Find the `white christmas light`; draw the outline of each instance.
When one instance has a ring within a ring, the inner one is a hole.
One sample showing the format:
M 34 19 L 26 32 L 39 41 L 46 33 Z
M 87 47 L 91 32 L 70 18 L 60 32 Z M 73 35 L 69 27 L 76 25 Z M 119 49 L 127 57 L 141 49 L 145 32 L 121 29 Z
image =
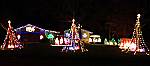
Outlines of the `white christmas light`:
M 57 37 L 55 40 L 55 45 L 59 45 L 59 41 Z
M 61 45 L 63 42 L 63 38 L 61 36 L 60 43 Z
M 44 38 L 43 35 L 40 35 L 40 40 Z
M 92 42 L 92 38 L 89 38 L 89 42 Z
M 17 35 L 17 37 L 19 40 L 21 36 L 19 35 Z
M 97 42 L 101 42 L 101 39 L 99 37 Z
M 81 36 L 83 36 L 83 38 L 87 38 L 87 34 L 85 33 Z

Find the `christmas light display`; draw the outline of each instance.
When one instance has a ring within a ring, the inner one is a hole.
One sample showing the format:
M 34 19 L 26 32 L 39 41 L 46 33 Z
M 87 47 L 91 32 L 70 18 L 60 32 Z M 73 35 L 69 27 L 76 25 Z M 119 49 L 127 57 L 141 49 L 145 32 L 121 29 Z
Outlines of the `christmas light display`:
M 87 34 L 85 33 L 81 36 L 83 36 L 83 38 L 87 38 Z
M 117 45 L 117 43 L 115 39 L 113 37 L 111 41 L 113 44 L 113 45 Z
M 85 43 L 83 44 L 88 44 L 92 43 L 93 39 L 92 41 L 92 36 L 90 39 L 90 34 L 93 32 L 90 32 L 84 29 L 81 29 L 81 31 L 80 35 L 81 33 L 80 37 L 80 41 L 83 42 Z M 90 43 L 90 41 L 91 41 L 91 42 Z
M 75 23 L 75 19 L 73 19 L 72 21 L 71 32 L 70 30 L 71 34 L 71 45 L 73 45 L 69 47 L 65 47 L 61 50 L 63 51 L 66 50 L 67 51 L 71 49 L 68 48 L 73 48 L 71 50 L 75 50 L 73 51 L 78 50 L 75 48 L 79 46 L 76 46 L 76 42 L 78 38 L 79 40 L 79 35 L 77 31 L 77 28 Z M 79 49 L 79 48 L 78 47 L 78 49 Z
M 20 35 L 20 39 L 18 39 L 21 43 L 26 44 L 37 43 L 38 41 L 38 44 L 41 40 L 45 39 L 45 35 L 44 35 L 46 30 L 30 24 L 27 24 L 27 25 L 14 29 L 17 35 Z
M 111 41 L 109 41 L 109 45 L 113 45 L 113 42 Z
M 13 32 L 13 27 L 11 25 L 11 21 L 9 20 L 8 22 L 9 26 L 8 24 L 7 34 L 4 41 L 3 45 L 0 47 L 4 50 L 7 49 L 11 49 L 11 50 L 15 48 L 23 48 L 23 47 L 20 43 L 19 41 L 18 43 L 17 35 L 16 37 L 14 30 Z M 19 35 L 18 36 L 19 38 Z
M 92 42 L 92 38 L 89 38 L 89 42 L 91 43 Z
M 128 49 L 129 46 L 131 42 L 131 39 L 129 38 L 122 38 L 121 37 L 120 42 L 119 48 L 124 50 Z M 135 40 L 136 39 L 132 40 L 135 41 Z
M 140 23 L 140 16 L 142 15 L 138 14 L 137 17 L 137 18 L 134 30 L 132 40 L 131 38 L 131 42 L 127 50 L 127 52 L 132 51 L 133 51 L 133 50 L 129 49 L 135 47 L 136 47 L 134 50 L 134 56 L 135 55 L 136 55 L 137 52 L 143 52 L 147 55 L 149 55 L 148 51 L 149 53 L 149 50 L 147 46 L 144 41 L 142 34 Z M 136 45 L 137 46 L 134 45 L 135 43 Z
M 62 37 L 60 39 L 60 44 L 63 44 L 63 40 L 64 41 Z
M 53 39 L 55 37 L 51 34 L 49 34 L 47 38 L 49 39 Z
M 111 38 L 113 39 L 108 41 L 105 37 L 104 44 L 105 45 L 118 45 L 118 44 L 114 38 Z
M 29 24 L 26 25 L 15 29 L 14 28 L 15 31 L 19 30 L 23 28 L 26 28 L 24 29 L 28 32 L 33 32 L 37 29 L 34 28 L 36 28 L 40 30 L 46 30 L 41 28 L 40 28 L 36 26 Z
M 102 39 L 98 38 L 97 42 L 101 42 L 101 40 Z
M 55 44 L 54 45 L 52 44 L 51 46 L 73 46 L 71 44 L 71 40 L 69 38 L 59 37 L 61 38 L 57 37 L 55 40 Z
M 26 27 L 26 31 L 29 32 L 34 32 L 35 31 L 35 27 Z
M 56 38 L 55 41 L 55 45 L 52 44 L 51 46 L 64 46 L 62 50 L 62 51 L 66 50 L 64 51 L 73 50 L 75 51 L 79 49 L 83 49 L 84 48 L 79 45 L 82 45 L 81 42 L 86 40 L 87 39 L 88 39 L 87 42 L 89 41 L 89 33 L 93 33 L 86 30 L 79 28 L 82 26 L 78 26 L 78 28 L 75 23 L 75 19 L 73 19 L 72 22 L 71 29 L 67 30 L 64 31 L 64 36 L 61 38 Z M 96 41 L 102 41 L 100 39 Z M 80 34 L 81 33 L 83 34 Z
M 108 43 L 107 38 L 105 38 L 104 43 L 104 45 L 109 45 L 109 41 Z
M 101 41 L 100 35 L 91 35 L 90 38 L 89 42 L 92 43 L 100 43 Z
M 19 35 L 17 35 L 18 40 L 22 37 Z
M 119 37 L 118 42 L 118 44 L 119 46 L 121 41 Z
M 59 41 L 57 37 L 55 40 L 55 45 L 59 45 Z
M 45 37 L 43 35 L 40 35 L 40 40 L 41 40 Z

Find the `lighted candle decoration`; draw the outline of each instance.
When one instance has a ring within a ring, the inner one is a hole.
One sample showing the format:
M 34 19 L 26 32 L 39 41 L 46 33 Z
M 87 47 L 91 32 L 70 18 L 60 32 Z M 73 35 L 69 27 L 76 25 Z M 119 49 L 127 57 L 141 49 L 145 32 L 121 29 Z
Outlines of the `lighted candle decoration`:
M 59 41 L 57 37 L 55 40 L 55 45 L 59 45 Z
M 60 43 L 61 44 L 63 44 L 63 38 L 61 36 Z

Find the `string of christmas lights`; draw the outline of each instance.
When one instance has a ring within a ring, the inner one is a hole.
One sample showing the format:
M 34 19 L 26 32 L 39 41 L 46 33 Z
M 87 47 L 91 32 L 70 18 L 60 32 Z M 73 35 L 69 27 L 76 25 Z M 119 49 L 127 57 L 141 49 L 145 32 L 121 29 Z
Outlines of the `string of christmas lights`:
M 16 36 L 14 30 L 13 32 L 13 27 L 11 25 L 11 21 L 9 19 L 8 23 L 9 25 L 7 30 L 7 34 L 4 40 L 4 42 L 2 46 L 0 47 L 4 50 L 5 49 L 9 49 L 13 50 L 15 48 L 24 48 L 22 47 L 24 46 L 20 45 L 20 41 L 19 43 L 18 40 Z
M 140 24 L 140 16 L 142 15 L 138 14 L 137 17 L 137 18 L 134 31 L 133 32 L 133 36 L 131 40 L 131 42 L 128 48 L 126 53 L 130 51 L 133 51 L 135 56 L 137 52 L 143 52 L 147 55 L 149 55 L 148 51 L 149 53 L 149 50 L 147 46 L 144 41 L 144 38 L 143 38 Z M 132 50 L 129 48 L 132 47 L 135 46 L 135 48 L 136 49 Z M 131 44 L 135 44 L 136 45 L 131 45 Z

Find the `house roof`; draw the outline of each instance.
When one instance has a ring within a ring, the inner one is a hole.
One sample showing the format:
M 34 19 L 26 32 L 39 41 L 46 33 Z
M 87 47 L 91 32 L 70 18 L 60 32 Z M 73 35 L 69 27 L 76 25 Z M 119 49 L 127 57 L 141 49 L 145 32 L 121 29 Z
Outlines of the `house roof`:
M 44 29 L 43 29 L 34 25 L 28 24 L 27 25 L 14 29 L 15 31 L 19 29 L 24 28 L 30 26 L 32 26 L 42 30 L 46 30 Z
M 36 25 L 27 24 L 27 25 L 14 29 L 16 31 L 19 29 L 24 28 L 30 26 L 35 27 L 41 30 L 43 30 L 54 33 L 58 33 L 60 32 L 49 30 L 48 30 L 35 26 Z
M 93 34 L 93 32 L 83 29 L 80 30 L 82 31 L 89 32 L 87 33 Z M 64 31 L 69 31 L 70 29 L 66 30 Z
M 49 32 L 52 33 L 60 33 L 60 32 L 49 30 L 44 30 Z
M 93 34 L 93 32 L 83 29 L 81 29 L 81 31 L 90 32 L 88 33 Z
M 92 35 L 89 37 L 100 37 L 100 35 Z

